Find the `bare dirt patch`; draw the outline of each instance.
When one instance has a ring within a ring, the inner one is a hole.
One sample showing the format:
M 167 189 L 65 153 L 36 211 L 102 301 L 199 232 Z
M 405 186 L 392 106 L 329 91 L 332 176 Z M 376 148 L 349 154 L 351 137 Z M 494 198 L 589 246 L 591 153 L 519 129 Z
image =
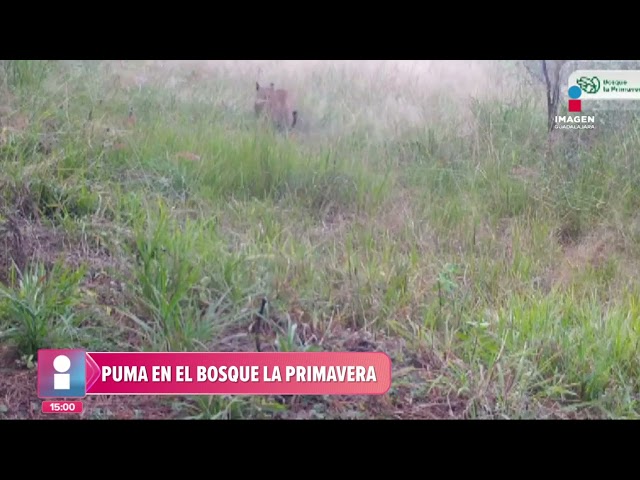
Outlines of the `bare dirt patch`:
M 3 234 L 0 243 L 0 281 L 6 284 L 9 278 L 12 266 L 16 265 L 21 273 L 33 262 L 41 262 L 48 268 L 61 259 L 69 266 L 73 268 L 78 268 L 82 265 L 88 266 L 90 271 L 103 271 L 116 267 L 122 267 L 122 262 L 113 258 L 106 248 L 89 249 L 82 243 L 69 238 L 65 232 L 48 225 L 44 225 L 37 221 L 31 221 L 21 217 L 11 216 L 0 224 L 0 230 Z

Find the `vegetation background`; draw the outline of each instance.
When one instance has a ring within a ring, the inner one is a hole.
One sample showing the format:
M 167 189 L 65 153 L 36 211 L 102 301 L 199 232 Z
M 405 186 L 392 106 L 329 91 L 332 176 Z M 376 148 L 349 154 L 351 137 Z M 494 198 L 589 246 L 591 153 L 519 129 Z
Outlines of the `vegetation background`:
M 633 112 L 598 112 L 594 131 L 548 131 L 544 84 L 536 63 L 473 61 L 4 61 L 0 65 L 0 418 L 41 418 L 34 363 L 37 348 L 80 347 L 95 351 L 132 350 L 248 351 L 256 348 L 250 329 L 263 296 L 269 300 L 262 341 L 264 350 L 381 350 L 394 361 L 394 386 L 384 397 L 225 398 L 88 397 L 83 418 L 636 418 L 639 413 L 639 363 L 640 293 L 637 283 L 640 236 L 639 125 Z M 299 128 L 286 137 L 257 122 L 252 112 L 256 80 L 291 90 L 298 101 Z M 626 62 L 619 68 L 634 68 L 637 62 Z

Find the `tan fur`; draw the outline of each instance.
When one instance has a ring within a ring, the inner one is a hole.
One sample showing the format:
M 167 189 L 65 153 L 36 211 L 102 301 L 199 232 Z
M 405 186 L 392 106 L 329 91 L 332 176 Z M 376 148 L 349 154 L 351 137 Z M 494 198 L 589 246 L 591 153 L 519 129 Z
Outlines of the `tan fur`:
M 298 112 L 292 106 L 292 98 L 288 91 L 281 89 L 276 90 L 272 82 L 269 87 L 262 87 L 256 81 L 256 99 L 254 105 L 255 112 L 257 116 L 265 114 L 279 127 L 290 129 L 296 126 Z

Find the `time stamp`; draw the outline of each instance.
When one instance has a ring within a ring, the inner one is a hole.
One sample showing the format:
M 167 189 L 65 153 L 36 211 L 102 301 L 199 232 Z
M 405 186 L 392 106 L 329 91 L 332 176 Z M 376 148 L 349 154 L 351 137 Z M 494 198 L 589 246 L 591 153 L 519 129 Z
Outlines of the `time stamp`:
M 42 413 L 56 413 L 75 414 L 79 414 L 83 412 L 83 401 L 44 401 L 42 404 Z

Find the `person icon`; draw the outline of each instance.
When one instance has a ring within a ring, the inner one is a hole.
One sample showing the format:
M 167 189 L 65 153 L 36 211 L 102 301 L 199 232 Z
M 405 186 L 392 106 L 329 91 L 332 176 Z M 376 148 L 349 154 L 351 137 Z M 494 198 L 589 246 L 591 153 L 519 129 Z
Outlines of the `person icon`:
M 54 370 L 59 373 L 54 373 L 54 390 L 70 390 L 70 379 L 71 375 L 68 372 L 71 366 L 71 362 L 69 358 L 65 355 L 59 355 L 53 360 L 53 364 Z

